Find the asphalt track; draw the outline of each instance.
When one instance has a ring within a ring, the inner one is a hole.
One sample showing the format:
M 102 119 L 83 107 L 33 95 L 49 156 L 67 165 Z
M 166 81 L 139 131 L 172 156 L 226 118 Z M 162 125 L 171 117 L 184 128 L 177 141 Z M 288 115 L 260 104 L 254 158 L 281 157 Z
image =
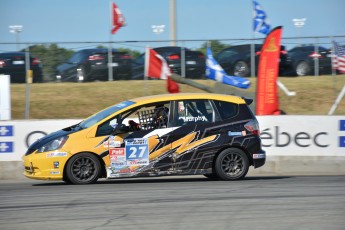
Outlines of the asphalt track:
M 14 181 L 0 181 L 0 230 L 21 229 L 72 229 L 77 230 L 95 229 L 140 229 L 144 230 L 167 229 L 266 229 L 310 229 L 314 230 L 335 229 L 345 229 L 345 176 L 279 176 L 269 177 L 252 176 L 240 181 L 231 182 L 219 181 L 212 181 L 202 177 L 170 177 L 112 180 L 102 180 L 96 184 L 83 186 L 67 185 L 61 182 L 51 182 L 30 180 Z

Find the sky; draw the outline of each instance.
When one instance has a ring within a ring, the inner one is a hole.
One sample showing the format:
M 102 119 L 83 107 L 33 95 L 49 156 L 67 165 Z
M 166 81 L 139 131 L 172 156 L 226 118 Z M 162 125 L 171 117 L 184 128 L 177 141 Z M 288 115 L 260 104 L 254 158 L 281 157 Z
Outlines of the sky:
M 121 28 L 115 35 L 110 35 L 110 0 L 0 0 L 0 52 L 12 51 L 16 49 L 16 35 L 9 32 L 9 25 L 23 25 L 23 30 L 19 35 L 19 41 L 25 43 L 33 43 L 37 42 L 56 43 L 60 46 L 77 50 L 95 44 L 68 43 L 72 42 L 95 42 L 99 43 L 111 41 L 116 42 L 115 46 L 141 50 L 146 46 L 156 47 L 170 44 L 163 41 L 170 40 L 170 0 L 113 0 L 121 10 L 126 20 L 126 26 Z M 232 39 L 264 38 L 263 34 L 253 33 L 252 20 L 253 9 L 252 0 L 176 0 L 177 25 L 176 38 L 184 41 L 177 44 L 191 48 L 199 48 L 203 42 L 195 42 L 195 40 L 216 40 L 231 39 L 224 41 L 232 44 L 237 42 Z M 283 26 L 282 38 L 295 37 L 305 37 L 326 36 L 330 38 L 317 40 L 313 39 L 305 39 L 305 42 L 317 41 L 324 42 L 326 47 L 332 36 L 344 36 L 334 39 L 345 43 L 345 0 L 257 0 L 267 14 L 272 27 Z M 295 28 L 293 18 L 306 18 L 306 22 L 303 28 Z M 165 31 L 158 35 L 153 32 L 152 25 L 165 25 Z M 123 43 L 123 41 L 141 41 L 139 42 Z

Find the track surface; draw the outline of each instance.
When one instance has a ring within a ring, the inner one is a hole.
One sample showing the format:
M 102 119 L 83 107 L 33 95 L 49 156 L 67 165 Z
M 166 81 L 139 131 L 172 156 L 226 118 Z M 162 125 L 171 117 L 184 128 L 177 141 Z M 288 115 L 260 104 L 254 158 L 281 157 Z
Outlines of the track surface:
M 50 182 L 30 180 L 17 181 L 0 181 L 0 230 L 17 229 L 72 229 L 76 230 L 83 229 L 143 229 L 210 229 L 214 230 L 223 229 L 310 229 L 314 230 L 335 229 L 345 229 L 345 176 L 299 177 L 285 177 L 248 177 L 244 180 L 235 182 L 213 181 L 200 177 L 171 177 L 101 181 L 96 184 L 83 186 L 67 185 L 61 182 Z

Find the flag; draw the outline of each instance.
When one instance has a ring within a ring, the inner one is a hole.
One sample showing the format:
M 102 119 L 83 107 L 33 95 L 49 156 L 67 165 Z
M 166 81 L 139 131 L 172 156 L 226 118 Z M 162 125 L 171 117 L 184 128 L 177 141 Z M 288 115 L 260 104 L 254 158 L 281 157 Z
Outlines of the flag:
M 178 93 L 180 92 L 179 87 L 179 86 L 176 82 L 172 80 L 170 76 L 167 79 L 167 91 L 170 93 Z
M 179 85 L 174 81 L 170 78 L 171 74 L 171 71 L 165 59 L 154 50 L 149 48 L 146 49 L 145 62 L 145 66 L 144 75 L 148 77 L 159 79 L 166 79 L 167 81 L 167 89 L 169 93 L 179 93 Z
M 339 45 L 337 42 L 333 41 L 334 50 L 334 54 L 335 54 L 333 58 L 333 68 L 337 70 L 342 73 L 345 73 L 345 48 Z
M 111 33 L 114 34 L 122 27 L 125 25 L 125 20 L 123 15 L 120 10 L 115 3 L 112 3 L 112 23 L 113 29 L 112 27 Z
M 246 89 L 250 87 L 250 81 L 244 78 L 239 77 L 235 76 L 228 76 L 221 66 L 217 63 L 217 61 L 213 58 L 211 48 L 207 46 L 206 72 L 206 78 L 210 79 L 226 84 L 236 87 Z
M 282 27 L 280 26 L 273 29 L 267 36 L 262 47 L 259 60 L 257 81 L 256 102 L 256 115 L 275 115 L 280 113 L 279 106 L 277 87 L 277 80 L 279 69 L 280 50 L 281 46 L 281 41 Z
M 270 23 L 267 17 L 266 13 L 262 8 L 257 1 L 254 0 L 253 3 L 254 7 L 253 16 L 253 28 L 255 32 L 259 32 L 266 35 L 270 32 Z

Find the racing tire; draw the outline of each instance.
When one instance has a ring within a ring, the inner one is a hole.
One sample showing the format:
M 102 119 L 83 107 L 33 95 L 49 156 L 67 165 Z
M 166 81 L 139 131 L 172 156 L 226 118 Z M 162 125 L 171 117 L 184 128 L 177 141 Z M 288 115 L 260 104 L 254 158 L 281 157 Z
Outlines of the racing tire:
M 244 77 L 248 77 L 249 75 L 249 68 L 246 62 L 243 61 L 239 61 L 235 63 L 234 66 L 233 72 L 235 76 Z
M 305 76 L 310 75 L 311 71 L 311 69 L 308 63 L 304 61 L 302 61 L 298 63 L 295 70 L 297 76 Z
M 97 157 L 89 153 L 79 153 L 81 154 L 74 155 L 68 162 L 66 166 L 66 171 L 65 169 L 66 176 L 65 180 L 67 183 L 69 182 L 73 184 L 90 184 L 94 183 L 98 180 L 101 175 L 101 165 Z
M 245 177 L 249 169 L 249 161 L 247 156 L 242 150 L 234 148 L 230 148 L 224 150 L 220 153 L 216 159 L 215 166 L 215 171 L 218 176 L 221 180 L 237 180 L 241 179 Z

